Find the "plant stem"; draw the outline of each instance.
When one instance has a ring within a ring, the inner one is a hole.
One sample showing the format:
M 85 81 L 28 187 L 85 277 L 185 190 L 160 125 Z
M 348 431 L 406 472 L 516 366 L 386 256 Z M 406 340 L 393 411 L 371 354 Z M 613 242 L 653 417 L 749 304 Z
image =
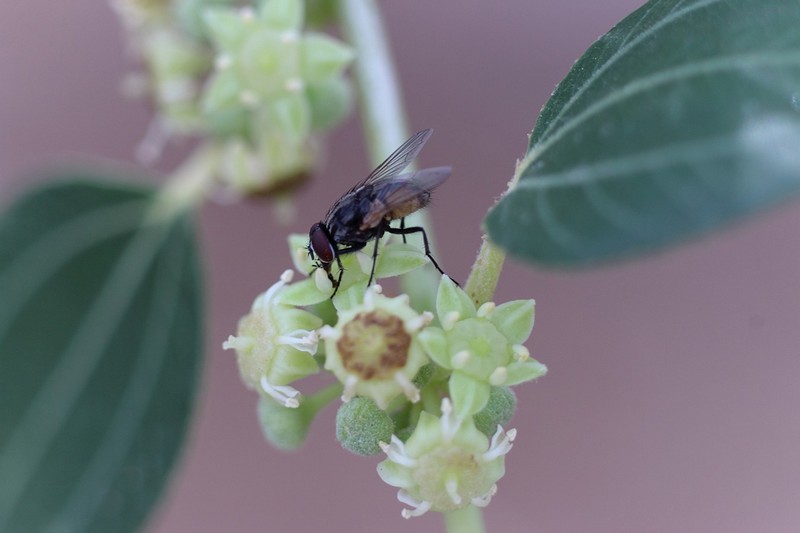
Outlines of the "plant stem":
M 378 164 L 408 137 L 408 130 L 402 98 L 385 31 L 376 2 L 372 0 L 339 0 L 339 13 L 345 36 L 357 52 L 354 67 L 359 91 L 362 120 L 371 160 L 374 166 Z
M 483 533 L 485 530 L 482 518 L 481 509 L 471 505 L 464 508 L 449 512 L 444 514 L 446 531 L 449 533 Z
M 382 22 L 377 2 L 373 0 L 338 0 L 339 17 L 345 37 L 356 50 L 356 60 L 354 66 L 357 85 L 359 90 L 362 122 L 372 164 L 377 166 L 409 137 L 405 111 L 385 29 Z M 418 309 L 434 309 L 438 275 L 431 267 L 415 271 L 401 278 L 401 286 Z M 430 228 L 429 220 L 421 210 L 406 218 L 406 227 L 419 226 Z M 428 238 L 434 248 L 432 231 L 427 231 Z
M 482 238 L 482 244 L 472 268 L 465 287 L 467 293 L 476 305 L 480 305 L 492 299 L 500 276 L 506 255 L 503 250 L 493 245 L 489 240 L 488 235 L 484 234 Z M 523 167 L 518 163 L 514 176 L 509 182 L 504 195 L 509 193 L 517 184 Z
M 196 206 L 207 197 L 212 181 L 218 155 L 218 150 L 215 144 L 211 142 L 201 144 L 194 150 L 170 176 L 169 180 L 164 184 L 158 195 L 149 215 L 151 220 L 156 221 L 175 216 Z

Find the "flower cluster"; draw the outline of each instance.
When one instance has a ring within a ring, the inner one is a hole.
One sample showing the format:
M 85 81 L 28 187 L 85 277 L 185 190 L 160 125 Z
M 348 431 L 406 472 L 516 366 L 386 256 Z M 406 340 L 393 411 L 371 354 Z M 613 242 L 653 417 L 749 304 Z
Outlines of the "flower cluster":
M 252 6 L 236 7 L 231 0 L 111 0 L 130 35 L 131 50 L 139 57 L 145 73 L 128 79 L 128 92 L 150 97 L 156 105 L 158 113 L 140 149 L 140 157 L 154 159 L 170 136 L 201 135 L 213 141 L 218 147 L 217 175 L 227 187 L 241 194 L 264 194 L 279 195 L 302 182 L 314 167 L 318 152 L 318 134 L 340 122 L 351 110 L 351 88 L 342 73 L 354 57 L 350 48 L 323 33 L 305 30 L 306 9 L 304 0 L 263 0 Z
M 510 450 L 517 431 L 502 429 L 512 417 L 517 401 L 510 387 L 543 375 L 547 368 L 533 358 L 523 345 L 534 328 L 534 300 L 517 300 L 498 305 L 491 302 L 476 306 L 466 293 L 445 275 L 438 284 L 435 310 L 416 310 L 407 295 L 386 296 L 380 284 L 367 287 L 372 257 L 360 251 L 341 256 L 346 275 L 334 299 L 330 298 L 333 288 L 323 269 L 314 269 L 307 253 L 307 236 L 295 235 L 288 239 L 296 269 L 310 277 L 290 285 L 291 271 L 257 300 L 251 313 L 241 320 L 238 334 L 224 344 L 236 350 L 244 382 L 262 393 L 259 412 L 266 436 L 276 445 L 287 449 L 301 445 L 311 420 L 322 405 L 317 395 L 303 396 L 288 383 L 317 371 L 319 363 L 312 356 L 319 348 L 325 355 L 318 361 L 339 383 L 334 392 L 324 392 L 327 399 L 340 396 L 343 403 L 337 416 L 337 437 L 345 449 L 361 455 L 387 454 L 377 469 L 384 482 L 399 488 L 398 498 L 409 507 L 401 512 L 407 518 L 432 511 L 448 512 L 468 505 L 487 506 L 505 470 L 505 456 Z M 382 243 L 375 272 L 378 280 L 410 272 L 427 264 L 426 256 L 413 246 L 388 236 Z

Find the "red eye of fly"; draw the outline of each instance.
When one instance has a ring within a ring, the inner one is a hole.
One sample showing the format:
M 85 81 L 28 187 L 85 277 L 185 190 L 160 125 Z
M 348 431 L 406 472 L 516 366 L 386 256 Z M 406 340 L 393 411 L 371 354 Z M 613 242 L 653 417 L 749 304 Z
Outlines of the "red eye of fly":
M 324 263 L 331 263 L 334 259 L 334 249 L 328 237 L 319 222 L 313 225 L 309 233 L 309 236 L 311 248 L 318 258 Z

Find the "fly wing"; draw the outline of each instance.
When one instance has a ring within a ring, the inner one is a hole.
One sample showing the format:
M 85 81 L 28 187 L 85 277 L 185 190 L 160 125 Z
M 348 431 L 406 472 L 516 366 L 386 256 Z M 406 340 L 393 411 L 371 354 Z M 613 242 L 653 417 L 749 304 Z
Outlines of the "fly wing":
M 433 129 L 426 129 L 416 133 L 406 141 L 362 181 L 354 189 L 367 184 L 374 184 L 386 180 L 390 180 L 398 176 L 418 155 L 433 132 Z
M 431 193 L 449 178 L 452 168 L 448 166 L 424 169 L 416 172 L 398 176 L 391 180 L 383 180 L 373 186 L 373 200 L 369 211 L 364 217 L 361 225 L 362 229 L 375 227 L 385 218 L 395 219 L 404 217 L 425 206 L 429 201 Z

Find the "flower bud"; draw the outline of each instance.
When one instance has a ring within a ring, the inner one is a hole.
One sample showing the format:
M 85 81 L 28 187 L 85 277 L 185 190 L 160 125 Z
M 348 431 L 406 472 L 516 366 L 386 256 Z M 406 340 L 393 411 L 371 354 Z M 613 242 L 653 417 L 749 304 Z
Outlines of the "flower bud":
M 476 428 L 484 434 L 490 437 L 496 432 L 498 426 L 506 426 L 511 419 L 516 409 L 516 396 L 512 389 L 508 387 L 491 387 L 488 401 L 485 407 L 473 417 Z
M 357 397 L 346 403 L 341 404 L 337 413 L 336 422 L 336 436 L 343 448 L 357 455 L 368 456 L 378 454 L 381 450 L 379 443 L 389 441 L 394 431 L 394 424 L 390 416 L 376 405 L 374 401 L 368 398 Z

